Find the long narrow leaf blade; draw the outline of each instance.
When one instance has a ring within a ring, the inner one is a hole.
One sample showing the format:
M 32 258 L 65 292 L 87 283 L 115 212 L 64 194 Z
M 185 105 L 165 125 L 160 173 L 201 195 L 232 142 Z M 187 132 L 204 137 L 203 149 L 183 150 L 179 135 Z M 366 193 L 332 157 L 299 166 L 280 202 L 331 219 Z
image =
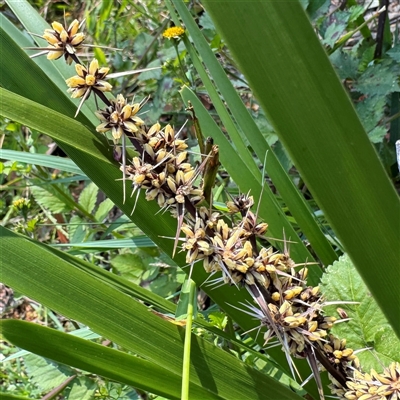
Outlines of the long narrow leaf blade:
M 272 1 L 255 3 L 251 1 L 232 2 L 228 8 L 222 1 L 205 0 L 204 3 L 267 114 L 316 200 L 330 222 L 335 232 L 395 330 L 400 336 L 400 305 L 398 294 L 398 267 L 400 263 L 400 253 L 398 249 L 400 228 L 400 205 L 399 200 L 361 124 L 349 99 L 316 36 L 308 19 L 299 2 Z M 385 270 L 382 274 L 377 271 L 380 266 Z
M 83 171 L 79 168 L 69 159 L 56 156 L 51 156 L 43 154 L 39 154 L 12 150 L 0 149 L 0 158 L 3 159 L 15 161 L 42 166 L 76 174 L 80 175 L 84 175 Z
M 338 258 L 318 225 L 308 205 L 278 160 L 273 151 L 261 133 L 211 49 L 190 14 L 182 0 L 175 0 L 174 4 L 187 28 L 196 47 L 225 101 L 228 105 L 232 114 L 242 133 L 243 139 L 249 142 L 261 162 L 267 153 L 266 170 L 299 225 L 323 263 L 328 265 Z M 185 44 L 196 69 L 200 75 L 219 114 L 229 133 L 231 132 L 223 117 L 226 110 L 214 88 L 201 63 L 197 61 L 197 56 L 190 42 L 186 39 Z M 269 220 L 265 217 L 272 214 L 263 209 L 264 219 Z M 302 263 L 305 259 L 304 254 L 296 260 Z M 312 257 L 309 255 L 307 260 L 311 261 Z M 221 102 L 221 109 L 216 107 Z M 297 254 L 293 253 L 294 257 L 297 258 Z M 229 172 L 229 163 L 227 167 Z
M 19 347 L 54 361 L 75 367 L 146 391 L 169 398 L 180 399 L 180 386 L 181 380 L 180 376 L 141 358 L 130 355 L 62 332 L 35 324 L 17 320 L 5 320 L 0 322 L 3 336 L 8 341 Z M 220 399 L 220 396 L 214 396 L 206 390 L 196 385 L 192 384 L 190 388 L 192 395 L 198 397 Z
M 0 243 L 2 275 L 3 281 L 17 290 L 70 318 L 75 319 L 89 326 L 96 332 L 141 356 L 162 368 L 168 369 L 171 373 L 180 375 L 182 366 L 184 330 L 152 313 L 142 304 L 92 276 L 84 272 L 62 258 L 58 257 L 55 248 L 50 251 L 26 238 L 0 227 L 0 234 L 2 238 Z M 238 360 L 193 334 L 191 357 L 191 382 L 208 390 L 212 393 L 226 399 L 239 398 L 245 399 L 264 398 L 297 399 L 298 395 L 272 378 L 246 366 Z

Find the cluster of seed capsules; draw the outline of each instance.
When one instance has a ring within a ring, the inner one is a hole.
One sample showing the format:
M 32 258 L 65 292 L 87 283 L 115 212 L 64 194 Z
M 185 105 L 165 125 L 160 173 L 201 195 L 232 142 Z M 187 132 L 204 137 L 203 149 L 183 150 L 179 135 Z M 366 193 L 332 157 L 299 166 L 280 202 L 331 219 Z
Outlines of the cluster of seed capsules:
M 105 103 L 106 108 L 95 112 L 101 123 L 97 128 L 97 132 L 111 132 L 115 147 L 114 157 L 119 160 L 121 156 L 119 143 L 129 139 L 139 154 L 127 165 L 123 164 L 121 168 L 125 177 L 132 181 L 133 193 L 144 188 L 147 200 L 156 200 L 160 208 L 167 209 L 179 220 L 178 229 L 183 234 L 181 250 L 186 252 L 186 262 L 192 266 L 200 261 L 211 276 L 222 272 L 222 276 L 213 280 L 214 284 L 223 283 L 246 287 L 257 303 L 257 307 L 249 306 L 247 312 L 260 320 L 260 325 L 267 328 L 265 335 L 266 343 L 274 337 L 279 340 L 288 357 L 307 358 L 316 377 L 320 370 L 327 369 L 332 382 L 331 390 L 338 398 L 366 400 L 400 399 L 400 363 L 393 363 L 380 374 L 374 371 L 369 374 L 362 374 L 358 359 L 352 349 L 346 347 L 346 342 L 328 333 L 337 318 L 324 315 L 322 297 L 318 287 L 311 287 L 306 285 L 307 267 L 299 270 L 288 254 L 277 252 L 270 248 L 260 247 L 256 237 L 263 237 L 269 226 L 265 223 L 257 223 L 257 217 L 251 210 L 253 200 L 252 196 L 242 195 L 227 203 L 229 212 L 226 216 L 203 205 L 204 196 L 201 184 L 201 176 L 207 161 L 207 155 L 203 155 L 203 162 L 194 168 L 190 161 L 186 143 L 170 125 L 162 128 L 158 122 L 148 129 L 138 114 L 144 102 L 131 104 L 120 94 L 114 99 L 107 99 L 102 93 L 111 90 L 111 86 L 104 81 L 109 68 L 99 68 L 97 60 L 93 60 L 88 67 L 81 65 L 75 53 L 84 45 L 85 34 L 78 32 L 82 24 L 75 20 L 70 26 L 64 27 L 55 21 L 52 25 L 53 30 L 46 30 L 43 36 L 50 46 L 42 49 L 49 59 L 53 60 L 64 56 L 67 63 L 76 62 L 78 75 L 67 80 L 72 97 L 86 100 L 92 92 Z M 165 37 L 178 34 L 171 31 Z
M 158 122 L 148 129 L 136 114 L 140 109 L 142 104 L 138 103 L 130 105 L 122 95 L 118 95 L 105 110 L 99 110 L 96 114 L 103 123 L 96 129 L 101 132 L 111 130 L 115 145 L 119 143 L 120 138 L 124 135 L 129 139 L 140 155 L 133 158 L 131 164 L 121 168 L 128 179 L 132 181 L 133 193 L 143 188 L 146 192 L 146 200 L 156 200 L 161 208 L 169 208 L 173 215 L 182 214 L 186 205 L 190 206 L 196 204 L 203 199 L 202 190 L 196 186 L 195 182 L 199 175 L 198 168 L 194 168 L 190 162 L 185 141 L 179 138 L 172 127 L 168 124 L 163 130 Z
M 241 195 L 229 202 L 227 206 L 230 214 L 241 216 L 236 223 L 229 223 L 233 220 L 204 206 L 196 207 L 203 199 L 202 186 L 195 184 L 200 181 L 201 166 L 193 167 L 190 162 L 185 141 L 179 138 L 171 126 L 167 125 L 163 130 L 158 122 L 148 129 L 138 114 L 142 103 L 129 104 L 121 94 L 104 109 L 95 113 L 102 122 L 96 129 L 101 132 L 111 130 L 115 145 L 125 135 L 135 147 L 139 154 L 123 170 L 126 178 L 132 181 L 133 192 L 141 189 L 145 190 L 147 200 L 156 200 L 161 208 L 168 209 L 177 217 L 182 216 L 186 222 L 181 224 L 180 230 L 183 234 L 181 249 L 186 252 L 186 261 L 192 266 L 198 262 L 202 262 L 205 269 L 211 276 L 221 271 L 222 277 L 214 280 L 214 284 L 218 282 L 245 286 L 259 292 L 265 303 L 266 308 L 257 314 L 262 324 L 268 328 L 265 336 L 266 342 L 275 337 L 279 338 L 288 354 L 301 358 L 308 358 L 317 348 L 332 365 L 332 369 L 342 374 L 347 370 L 348 364 L 357 365 L 359 361 L 351 349 L 344 348 L 342 341 L 339 347 L 334 344 L 338 341 L 327 333 L 337 318 L 325 316 L 322 311 L 322 300 L 319 288 L 306 286 L 307 268 L 296 271 L 295 264 L 288 254 L 276 252 L 271 248 L 258 248 L 256 237 L 263 237 L 269 226 L 265 223 L 258 223 L 256 215 L 250 210 L 254 202 L 251 196 Z M 255 297 L 259 304 L 259 296 Z
M 176 217 L 182 216 L 185 221 L 179 228 L 183 235 L 181 249 L 186 252 L 186 262 L 191 265 L 202 262 L 204 268 L 211 276 L 220 272 L 223 276 L 214 280 L 214 284 L 221 283 L 246 286 L 261 309 L 253 312 L 262 326 L 266 326 L 265 342 L 278 337 L 286 353 L 298 358 L 313 358 L 319 369 L 327 369 L 332 381 L 331 390 L 340 398 L 357 399 L 354 389 L 355 381 L 352 377 L 360 376 L 358 359 L 352 349 L 346 347 L 346 341 L 339 339 L 328 333 L 337 319 L 323 314 L 323 301 L 319 288 L 306 286 L 307 268 L 296 270 L 296 265 L 287 253 L 276 252 L 272 248 L 258 247 L 256 237 L 263 237 L 269 226 L 265 223 L 258 223 L 256 215 L 250 210 L 254 202 L 251 196 L 241 195 L 226 204 L 230 214 L 241 216 L 235 224 L 230 222 L 234 219 L 203 206 L 195 207 L 204 199 L 200 183 L 201 166 L 193 167 L 190 161 L 186 143 L 169 124 L 162 129 L 158 122 L 148 129 L 138 114 L 143 103 L 129 104 L 121 94 L 105 108 L 96 113 L 101 122 L 97 129 L 100 133 L 111 130 L 115 145 L 125 135 L 135 147 L 139 155 L 133 158 L 130 164 L 122 168 L 126 178 L 132 181 L 133 193 L 141 189 L 145 190 L 147 200 L 156 200 L 160 208 L 167 209 Z M 263 308 L 260 302 L 260 295 L 265 303 Z

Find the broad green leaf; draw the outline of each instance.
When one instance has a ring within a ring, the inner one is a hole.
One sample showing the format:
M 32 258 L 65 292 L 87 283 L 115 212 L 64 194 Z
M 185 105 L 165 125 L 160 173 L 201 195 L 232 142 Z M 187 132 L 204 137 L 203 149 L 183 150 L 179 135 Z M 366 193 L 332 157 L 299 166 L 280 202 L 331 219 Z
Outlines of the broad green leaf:
M 400 252 L 393 250 L 399 247 L 400 202 L 354 109 L 308 19 L 298 2 L 255 2 L 250 1 L 232 2 L 228 8 L 222 1 L 204 0 L 205 6 L 273 126 L 315 199 L 379 305 L 395 331 L 400 337 L 400 303 L 398 299 L 398 267 L 400 263 Z M 376 274 L 377 265 L 385 265 L 385 274 Z
M 340 338 L 346 338 L 348 347 L 354 350 L 369 348 L 358 354 L 363 370 L 368 371 L 372 368 L 378 371 L 382 371 L 383 367 L 387 366 L 394 361 L 400 362 L 400 342 L 384 315 L 371 295 L 347 254 L 328 268 L 322 279 L 322 289 L 327 301 L 350 301 L 360 303 L 350 305 L 342 304 L 326 307 L 327 315 L 337 315 L 335 309 L 339 307 L 345 310 L 349 317 L 350 321 L 334 325 L 333 332 Z
M 89 379 L 85 377 L 78 377 L 72 382 L 72 386 L 68 393 L 68 400 L 91 400 L 94 398 L 94 394 L 97 388 L 97 384 L 93 379 Z
M 83 189 L 79 197 L 79 203 L 87 212 L 91 214 L 93 211 L 96 204 L 98 192 L 98 189 L 96 185 L 92 183 L 90 183 Z
M 74 208 L 74 202 L 72 198 L 69 193 L 60 186 L 56 187 L 53 185 L 49 184 L 44 187 L 36 186 L 31 186 L 31 191 L 33 196 L 39 205 L 55 213 L 60 213 Z
M 114 206 L 113 202 L 109 199 L 106 199 L 100 203 L 97 210 L 96 211 L 94 216 L 97 221 L 102 222 L 103 220 L 108 214 L 112 209 Z
M 93 276 L 75 267 L 75 263 L 66 261 L 67 257 L 58 257 L 59 252 L 20 236 L 0 227 L 2 239 L 0 243 L 2 254 L 1 264 L 3 272 L 2 280 L 17 290 L 68 317 L 80 321 L 101 335 L 132 351 L 150 362 L 179 376 L 181 374 L 183 330 L 149 311 L 145 306 Z M 270 377 L 252 369 L 248 369 L 240 361 L 193 334 L 191 358 L 191 382 L 196 386 L 209 390 L 211 398 L 219 396 L 223 398 L 298 398 L 296 394 Z M 19 345 L 23 346 L 26 335 L 21 335 L 22 341 Z M 19 252 L 14 252 L 17 245 Z
M 56 156 L 51 156 L 43 154 L 36 154 L 25 152 L 4 149 L 0 149 L 0 158 L 2 159 L 22 162 L 24 163 L 38 165 L 45 167 L 51 168 L 80 175 L 84 175 L 83 171 L 74 164 L 70 159 Z

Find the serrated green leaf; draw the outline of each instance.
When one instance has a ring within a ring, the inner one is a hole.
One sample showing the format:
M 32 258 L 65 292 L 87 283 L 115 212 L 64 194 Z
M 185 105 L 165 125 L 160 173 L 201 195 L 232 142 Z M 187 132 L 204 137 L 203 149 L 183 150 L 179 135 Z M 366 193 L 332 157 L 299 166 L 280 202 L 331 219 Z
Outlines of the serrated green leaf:
M 360 17 L 363 16 L 364 12 L 364 7 L 361 5 L 358 5 L 350 7 L 348 11 L 350 12 L 349 22 L 353 22 L 354 21 Z
M 358 354 L 363 370 L 368 371 L 372 368 L 380 371 L 392 361 L 400 362 L 400 342 L 352 263 L 349 256 L 345 255 L 328 268 L 322 279 L 322 290 L 327 301 L 345 301 L 359 302 L 359 305 L 340 305 L 348 314 L 350 321 L 334 325 L 332 332 L 339 337 L 347 339 L 347 346 L 354 350 L 371 348 Z M 325 308 L 327 315 L 333 315 L 337 316 L 336 309 L 338 305 Z
M 29 354 L 24 359 L 26 368 L 32 382 L 38 386 L 43 392 L 48 392 L 61 384 L 68 378 L 74 374 L 70 368 L 56 363 L 35 354 Z
M 71 243 L 80 243 L 84 242 L 85 236 L 86 236 L 85 227 L 83 224 L 83 220 L 80 216 L 76 215 L 72 216 L 69 222 L 70 243 L 67 243 L 64 245 L 71 246 Z
M 54 213 L 59 213 L 72 210 L 71 204 L 67 204 L 67 200 L 69 197 L 69 203 L 74 202 L 66 190 L 59 186 L 60 191 L 58 191 L 52 186 L 49 185 L 45 187 L 35 186 L 31 186 L 31 191 L 35 199 L 40 205 Z
M 382 142 L 383 138 L 387 135 L 388 131 L 386 130 L 385 126 L 376 126 L 372 131 L 368 132 L 368 135 L 372 143 L 378 143 Z
M 97 199 L 98 192 L 99 190 L 97 186 L 93 183 L 90 183 L 83 189 L 79 197 L 79 202 L 82 207 L 89 213 L 91 213 L 94 209 Z
M 100 203 L 96 211 L 94 216 L 97 221 L 102 222 L 103 220 L 108 214 L 114 206 L 114 203 L 109 199 L 105 199 L 104 201 Z
M 398 62 L 400 62 L 400 44 L 396 44 L 393 48 L 388 51 L 387 52 L 388 55 L 393 59 Z
M 356 104 L 356 109 L 365 129 L 368 132 L 375 128 L 376 126 L 383 117 L 386 103 L 386 100 L 384 96 L 373 96 L 365 98 L 361 101 Z
M 111 261 L 112 267 L 116 269 L 121 276 L 138 284 L 140 283 L 140 278 L 143 274 L 146 268 L 141 257 L 135 254 L 130 253 L 126 254 L 122 254 L 115 257 Z
M 325 36 L 322 42 L 331 47 L 333 47 L 335 43 L 339 40 L 341 36 L 344 32 L 347 24 L 345 20 L 344 22 L 334 23 L 330 24 L 327 29 L 325 33 Z
M 72 382 L 72 386 L 69 392 L 67 392 L 67 400 L 90 400 L 94 398 L 94 393 L 98 387 L 95 381 L 91 379 L 82 376 L 77 378 Z
M 369 96 L 376 95 L 387 95 L 387 94 L 400 91 L 400 87 L 398 81 L 398 76 L 400 72 L 400 66 L 395 64 L 390 60 L 385 60 L 382 62 L 374 65 L 366 69 L 365 71 L 354 84 L 354 87 L 362 93 Z

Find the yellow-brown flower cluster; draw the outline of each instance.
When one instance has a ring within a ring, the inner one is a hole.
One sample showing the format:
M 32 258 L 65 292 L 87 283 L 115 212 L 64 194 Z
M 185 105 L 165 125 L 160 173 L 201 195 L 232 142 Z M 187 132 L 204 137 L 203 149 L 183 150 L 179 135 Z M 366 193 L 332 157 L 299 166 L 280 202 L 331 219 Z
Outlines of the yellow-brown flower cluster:
M 118 96 L 116 101 L 112 101 L 112 105 L 96 114 L 103 122 L 96 130 L 103 132 L 111 129 L 116 142 L 124 133 L 139 152 L 140 156 L 132 159 L 131 165 L 125 167 L 124 173 L 132 182 L 133 192 L 142 189 L 146 190 L 146 200 L 157 200 L 160 207 L 171 208 L 172 213 L 177 212 L 172 205 L 182 205 L 178 211 L 181 216 L 186 202 L 188 207 L 202 200 L 204 192 L 195 184 L 199 172 L 189 163 L 188 152 L 186 151 L 187 145 L 184 140 L 178 138 L 173 128 L 168 124 L 163 130 L 158 122 L 147 130 L 142 120 L 135 114 L 140 110 L 140 104 L 128 105 L 122 96 Z
M 104 80 L 110 69 L 105 67 L 100 68 L 97 59 L 93 59 L 88 68 L 80 64 L 76 64 L 75 68 L 78 75 L 72 77 L 66 80 L 66 82 L 69 88 L 68 92 L 72 93 L 71 98 L 82 98 L 87 99 L 93 90 L 96 94 L 111 91 L 112 87 L 109 83 Z
M 396 400 L 400 399 L 400 363 L 396 362 L 392 362 L 389 367 L 384 369 L 383 373 L 377 373 L 374 369 L 369 373 L 364 374 L 357 370 L 355 370 L 352 380 L 347 382 L 347 386 L 351 390 L 347 390 L 342 398 L 349 400 Z
M 258 236 L 262 237 L 267 229 L 267 224 L 258 222 L 255 214 L 249 211 L 254 202 L 251 196 L 242 195 L 227 203 L 230 213 L 240 213 L 242 217 L 233 226 L 228 223 L 226 218 L 217 212 L 211 212 L 207 207 L 200 207 L 197 211 L 195 220 L 188 219 L 181 229 L 186 236 L 181 248 L 186 251 L 186 262 L 192 265 L 201 260 L 206 271 L 212 275 L 221 272 L 223 277 L 215 279 L 213 283 L 243 284 L 252 295 L 259 307 L 250 306 L 246 312 L 260 320 L 260 325 L 268 327 L 264 337 L 266 342 L 277 337 L 288 356 L 308 359 L 315 368 L 312 373 L 319 374 L 319 368 L 326 367 L 328 371 L 339 379 L 338 388 L 345 384 L 346 377 L 351 369 L 360 365 L 352 349 L 346 348 L 346 343 L 328 335 L 336 319 L 323 313 L 323 301 L 319 288 L 306 285 L 308 269 L 304 267 L 298 271 L 294 262 L 287 253 L 280 253 L 271 248 L 259 247 L 254 239 Z
M 137 115 L 141 107 L 141 103 L 129 104 L 127 101 L 120 93 L 116 98 L 110 100 L 110 105 L 103 110 L 99 110 L 95 113 L 102 123 L 95 129 L 99 132 L 105 133 L 111 129 L 114 143 L 118 144 L 123 134 L 132 136 L 137 133 L 140 128 L 144 125 L 144 121 L 139 117 Z
M 64 55 L 67 63 L 71 64 L 73 60 L 77 61 L 75 54 L 77 49 L 79 49 L 86 36 L 82 32 L 78 32 L 81 26 L 78 20 L 74 20 L 68 27 L 63 27 L 63 25 L 57 22 L 52 23 L 52 29 L 46 29 L 42 37 L 49 43 L 50 47 L 47 56 L 48 60 L 55 60 Z

